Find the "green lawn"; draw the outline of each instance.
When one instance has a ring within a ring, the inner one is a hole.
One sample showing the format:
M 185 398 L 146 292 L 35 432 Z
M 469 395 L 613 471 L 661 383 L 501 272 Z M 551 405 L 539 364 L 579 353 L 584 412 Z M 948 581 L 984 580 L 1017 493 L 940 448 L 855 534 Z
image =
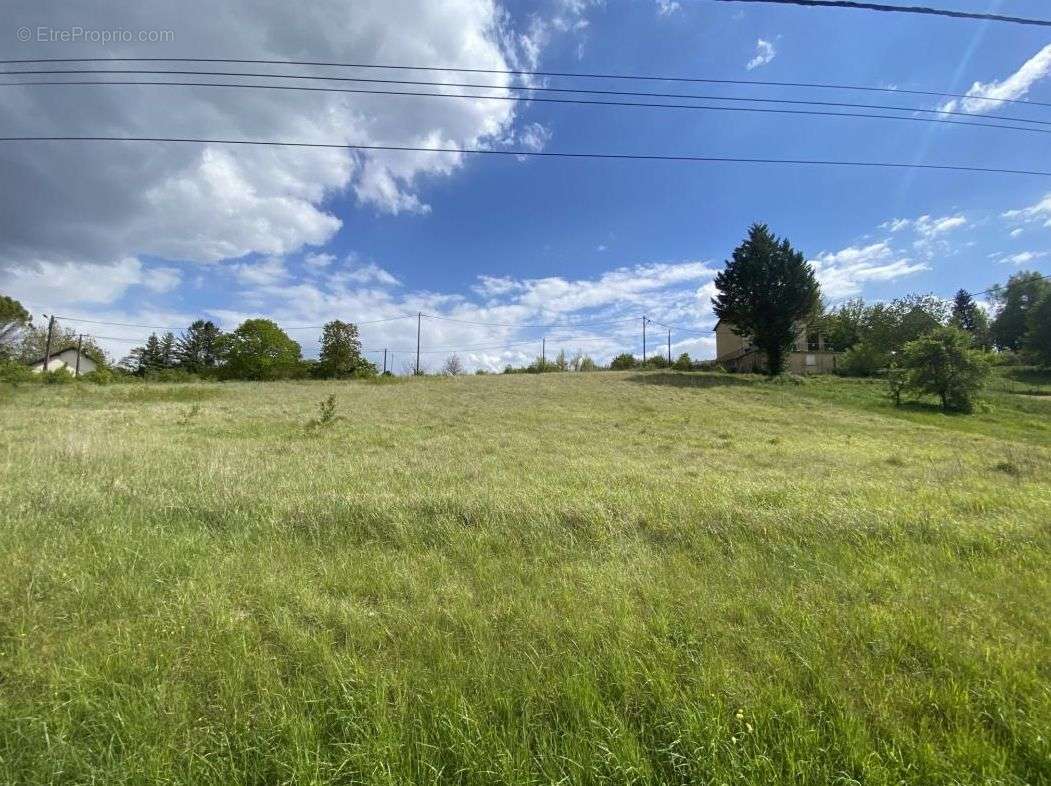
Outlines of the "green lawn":
M 596 783 L 1051 784 L 1051 397 L 1012 391 L 1027 380 L 1004 380 L 974 416 L 948 416 L 926 407 L 888 406 L 877 383 L 829 379 L 779 385 L 748 377 L 667 372 L 415 379 L 392 382 L 19 387 L 0 396 L 0 784 Z M 318 428 L 306 425 L 330 393 L 342 419 Z

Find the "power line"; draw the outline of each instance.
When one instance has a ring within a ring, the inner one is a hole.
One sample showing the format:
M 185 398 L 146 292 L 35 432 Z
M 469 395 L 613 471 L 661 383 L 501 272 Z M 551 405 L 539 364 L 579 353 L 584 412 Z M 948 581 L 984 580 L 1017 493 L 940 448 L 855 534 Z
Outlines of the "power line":
M 968 173 L 1020 175 L 1051 178 L 1051 171 L 936 164 L 806 159 L 755 158 L 664 154 L 624 154 L 597 152 L 537 151 L 532 150 L 432 147 L 296 142 L 269 140 L 239 140 L 212 138 L 166 137 L 57 136 L 20 136 L 16 137 L 0 137 L 0 142 L 135 142 L 213 144 L 369 151 L 415 152 L 570 159 L 656 161 L 687 163 L 723 163 L 870 168 L 909 169 Z
M 363 77 L 350 77 L 302 74 L 159 69 L 79 69 L 66 69 L 0 70 L 0 75 L 25 75 L 36 76 L 59 75 L 120 75 L 237 77 L 394 85 L 522 91 L 533 93 L 573 93 L 589 95 L 700 100 L 784 104 L 896 111 L 967 117 L 981 117 L 1012 122 L 1025 122 L 1051 125 L 1051 121 L 1045 121 L 981 113 L 891 105 L 792 99 L 639 91 L 605 90 L 571 87 L 481 84 L 473 82 L 451 82 Z M 264 88 L 271 86 L 240 83 L 191 82 L 85 81 L 36 81 L 32 82 L 3 82 L 2 86 L 49 85 L 156 85 Z M 1051 107 L 1049 103 L 1018 101 L 1031 106 Z M 270 89 L 307 89 L 293 86 L 274 86 Z M 961 94 L 946 94 L 941 97 L 975 98 Z M 396 95 L 434 95 L 413 93 L 392 93 Z M 321 92 L 362 92 L 366 91 L 345 90 Z M 367 91 L 381 94 L 391 94 L 384 91 Z M 443 93 L 451 98 L 455 94 Z
M 917 6 L 903 6 L 869 2 L 860 2 L 856 0 L 714 0 L 718 2 L 732 2 L 759 3 L 867 10 L 885 12 L 896 12 L 931 15 L 962 19 L 1007 22 L 1020 24 L 1051 27 L 1051 20 L 1045 20 L 984 13 L 972 12 Z
M 982 291 L 975 292 L 967 294 L 974 295 L 978 295 L 987 294 L 1000 289 L 1003 285 L 994 285 L 994 286 Z M 1051 279 L 1051 274 L 1048 274 L 1039 276 L 1041 280 Z
M 595 321 L 579 323 L 528 324 L 522 323 L 501 323 L 465 320 L 456 318 L 433 315 L 422 313 L 422 317 L 429 319 L 479 326 L 503 327 L 525 329 L 547 329 L 574 328 L 601 325 L 620 324 L 637 321 L 636 317 L 615 320 Z
M 922 117 L 861 112 L 846 112 L 760 107 L 728 106 L 564 98 L 549 98 L 517 95 L 505 96 L 416 91 L 379 90 L 359 88 L 342 88 L 236 83 L 182 81 L 76 80 L 58 81 L 0 82 L 2 87 L 69 86 L 152 86 L 224 88 L 347 94 L 478 100 L 630 108 L 646 108 L 789 115 L 816 117 L 833 117 L 907 121 L 1042 133 L 1051 133 L 1050 129 L 994 123 L 947 119 L 939 117 Z M 1051 125 L 1051 121 L 1005 118 L 1012 121 Z M 938 110 L 922 110 L 893 107 L 898 111 L 938 113 Z M 980 117 L 973 113 L 953 112 L 944 114 Z
M 269 65 L 286 65 L 408 71 L 463 73 L 531 77 L 547 77 L 669 82 L 683 83 L 823 89 L 967 99 L 1001 103 L 1012 103 L 1045 106 L 1051 105 L 1019 99 L 997 98 L 949 92 L 835 83 L 728 79 L 683 76 L 571 72 L 538 71 L 514 69 L 485 69 L 477 68 L 355 63 L 341 62 L 272 59 L 159 57 L 95 57 L 91 58 L 49 58 L 0 60 L 2 65 L 25 65 L 51 63 L 94 62 L 150 62 L 223 63 Z

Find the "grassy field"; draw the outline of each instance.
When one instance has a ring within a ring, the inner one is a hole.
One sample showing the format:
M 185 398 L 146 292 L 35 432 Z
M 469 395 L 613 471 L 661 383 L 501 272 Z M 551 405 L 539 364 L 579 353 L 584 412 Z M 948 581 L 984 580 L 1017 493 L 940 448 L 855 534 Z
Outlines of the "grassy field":
M 840 380 L 777 384 L 746 377 L 656 372 L 418 379 L 379 383 L 23 386 L 0 396 L 0 784 L 610 783 L 1051 784 L 1051 398 L 1048 378 L 1002 379 L 976 415 L 953 417 L 917 405 L 894 410 L 875 383 Z M 309 427 L 329 393 L 342 419 Z

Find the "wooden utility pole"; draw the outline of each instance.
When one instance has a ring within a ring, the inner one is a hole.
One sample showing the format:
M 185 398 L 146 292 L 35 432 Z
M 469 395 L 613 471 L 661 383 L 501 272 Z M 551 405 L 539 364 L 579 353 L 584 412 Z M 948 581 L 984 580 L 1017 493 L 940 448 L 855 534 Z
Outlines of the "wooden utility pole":
M 672 364 L 671 345 L 671 331 L 669 328 L 668 333 L 668 352 L 667 356 L 668 360 L 668 364 L 671 365 Z
M 75 377 L 79 379 L 81 357 L 82 345 L 83 334 L 78 334 L 77 350 L 75 368 Z
M 422 312 L 418 312 L 418 319 L 417 342 L 416 352 L 415 375 L 420 375 L 420 342 L 421 330 Z
M 546 368 L 546 337 L 542 337 L 542 360 L 541 371 L 544 371 Z
M 49 318 L 44 361 L 43 362 L 43 372 L 49 372 L 49 364 L 55 320 L 54 314 L 49 317 Z
M 384 348 L 383 355 L 383 373 L 386 374 L 387 370 L 387 348 Z
M 642 361 L 644 365 L 646 361 L 647 352 L 646 337 L 646 327 L 647 319 L 646 315 L 643 315 L 642 320 L 642 325 L 643 330 L 642 332 L 643 344 Z

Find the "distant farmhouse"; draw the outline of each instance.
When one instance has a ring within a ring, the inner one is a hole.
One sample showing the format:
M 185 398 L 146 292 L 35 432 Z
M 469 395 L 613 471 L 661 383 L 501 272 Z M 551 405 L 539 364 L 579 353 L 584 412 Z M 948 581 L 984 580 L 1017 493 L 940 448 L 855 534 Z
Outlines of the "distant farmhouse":
M 841 353 L 826 349 L 823 335 L 819 332 L 809 330 L 807 324 L 803 323 L 798 326 L 795 344 L 785 359 L 786 370 L 794 374 L 834 373 Z M 766 358 L 763 352 L 754 347 L 749 337 L 738 335 L 731 324 L 720 320 L 716 326 L 716 362 L 729 371 L 742 372 L 765 372 Z
M 78 369 L 78 353 L 79 355 L 79 375 L 90 373 L 97 369 L 97 364 L 84 352 L 79 352 L 74 345 L 53 353 L 46 359 L 49 372 L 65 368 L 71 373 L 76 374 Z M 45 358 L 42 357 L 29 363 L 30 370 L 35 373 L 39 373 L 44 370 Z

